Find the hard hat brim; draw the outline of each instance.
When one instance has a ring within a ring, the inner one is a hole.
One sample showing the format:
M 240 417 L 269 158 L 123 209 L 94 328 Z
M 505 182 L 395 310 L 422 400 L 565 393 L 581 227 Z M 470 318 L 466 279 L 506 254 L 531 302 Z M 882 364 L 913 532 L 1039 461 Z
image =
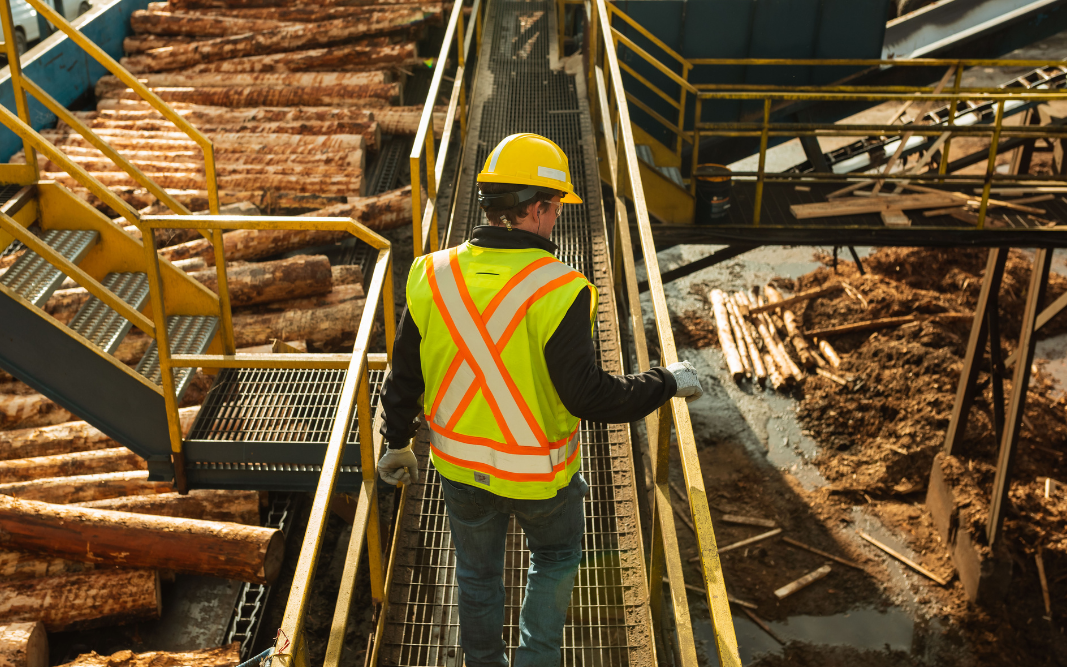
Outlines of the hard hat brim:
M 573 192 L 569 192 L 565 193 L 561 200 L 561 203 L 572 204 L 580 204 L 584 201 Z

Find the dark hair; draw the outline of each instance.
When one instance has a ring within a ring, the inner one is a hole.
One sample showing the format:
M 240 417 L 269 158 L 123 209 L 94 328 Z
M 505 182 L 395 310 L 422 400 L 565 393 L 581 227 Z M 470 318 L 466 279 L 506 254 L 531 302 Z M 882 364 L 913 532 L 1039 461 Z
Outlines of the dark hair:
M 528 214 L 530 206 L 534 204 L 542 205 L 558 195 L 563 195 L 560 191 L 546 189 L 538 192 L 535 197 L 512 207 L 502 208 L 490 208 L 485 210 L 486 218 L 490 225 L 499 226 L 504 226 L 506 220 L 514 224 L 521 218 Z M 479 183 L 478 186 L 481 192 L 487 194 L 501 194 L 515 192 L 525 189 L 530 186 L 524 185 L 497 183 Z M 542 212 L 548 209 L 543 208 Z

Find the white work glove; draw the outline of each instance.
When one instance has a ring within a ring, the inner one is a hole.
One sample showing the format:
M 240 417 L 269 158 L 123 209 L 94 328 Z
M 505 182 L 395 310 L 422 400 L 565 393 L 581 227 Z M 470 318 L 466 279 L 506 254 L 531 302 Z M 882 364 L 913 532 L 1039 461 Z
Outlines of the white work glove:
M 666 369 L 672 373 L 676 381 L 677 387 L 675 397 L 684 397 L 688 404 L 704 395 L 695 369 L 690 362 L 686 361 L 672 363 Z
M 410 444 L 402 449 L 388 448 L 377 464 L 377 471 L 384 481 L 395 486 L 399 482 L 408 485 L 418 481 L 418 462 Z

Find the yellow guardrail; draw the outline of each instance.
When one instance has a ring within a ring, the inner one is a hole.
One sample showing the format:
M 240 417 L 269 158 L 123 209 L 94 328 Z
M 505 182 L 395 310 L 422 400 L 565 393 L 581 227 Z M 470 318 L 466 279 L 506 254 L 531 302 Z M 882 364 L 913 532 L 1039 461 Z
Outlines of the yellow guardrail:
M 624 196 L 632 198 L 637 219 L 638 243 L 645 263 L 660 354 L 659 364 L 667 365 L 678 360 L 668 307 L 664 294 L 622 79 L 623 68 L 616 54 L 616 36 L 610 25 L 611 11 L 618 11 L 605 0 L 587 0 L 585 5 L 590 37 L 587 56 L 590 103 L 595 125 L 601 127 L 598 138 L 607 160 L 608 181 L 614 193 L 615 275 L 617 292 L 626 291 L 640 372 L 651 367 L 639 295 L 631 227 Z M 673 425 L 685 481 L 692 520 L 695 527 L 705 587 L 720 664 L 729 667 L 741 665 L 689 411 L 684 399 L 675 398 L 646 419 L 647 445 L 653 464 L 652 549 L 648 578 L 653 627 L 657 631 L 661 628 L 662 608 L 661 581 L 665 574 L 668 578 L 682 666 L 693 667 L 698 663 L 668 482 L 670 436 Z
M 624 99 L 663 126 L 675 139 L 673 150 L 680 164 L 685 143 L 691 147 L 691 171 L 700 163 L 700 140 L 715 137 L 759 137 L 760 143 L 758 167 L 755 172 L 733 172 L 737 180 L 756 180 L 756 198 L 752 226 L 760 225 L 764 183 L 779 181 L 799 183 L 830 180 L 868 182 L 873 177 L 882 182 L 907 181 L 932 181 L 940 184 L 979 185 L 983 187 L 976 229 L 983 229 L 992 182 L 1007 184 L 1029 181 L 1067 181 L 1067 175 L 1039 176 L 995 173 L 996 146 L 1001 137 L 1067 137 L 1067 128 L 1003 124 L 1005 106 L 1067 100 L 1067 91 L 1017 88 L 964 87 L 962 81 L 965 68 L 1065 68 L 1064 60 L 918 59 L 891 60 L 873 59 L 766 59 L 750 58 L 686 59 L 616 6 L 608 2 L 605 36 L 616 54 L 620 46 L 667 78 L 675 92 L 668 92 L 622 61 L 619 70 L 677 111 L 677 119 L 665 117 L 629 91 L 624 91 Z M 901 148 L 911 136 L 937 137 L 923 159 L 924 163 L 939 148 L 942 156 L 935 172 L 918 174 L 914 169 L 869 173 L 767 173 L 766 154 L 770 137 L 901 137 Z M 945 74 L 937 86 L 841 85 L 694 84 L 690 79 L 694 69 L 729 66 L 762 67 L 848 67 L 857 70 L 893 67 L 939 68 Z M 772 113 L 794 102 L 882 102 L 899 101 L 907 106 L 935 104 L 952 108 L 945 124 L 893 124 L 906 110 L 904 105 L 887 124 L 772 122 Z M 984 176 L 946 174 L 953 136 L 984 137 L 992 142 Z M 762 113 L 754 113 L 750 122 L 704 122 L 702 114 L 704 103 L 726 100 L 762 102 Z M 959 107 L 967 102 L 996 104 L 992 123 L 956 124 L 970 112 Z M 632 29 L 663 55 L 655 56 L 623 31 Z M 694 97 L 693 118 L 686 130 L 687 97 Z M 696 180 L 689 178 L 689 193 L 695 194 Z
M 457 118 L 460 124 L 460 144 L 465 139 L 468 119 L 467 89 L 473 86 L 473 77 L 468 77 L 467 65 L 473 44 L 476 54 L 480 48 L 483 18 L 488 0 L 474 0 L 470 6 L 475 28 L 464 30 L 465 3 L 461 0 L 454 3 L 446 29 L 426 100 L 409 159 L 411 181 L 413 240 L 414 252 L 416 256 L 439 250 L 437 190 L 442 180 L 444 167 L 449 160 L 454 126 Z M 453 46 L 456 50 L 457 66 L 441 135 L 440 154 L 435 158 L 435 127 L 433 115 Z M 424 209 L 421 178 L 424 168 L 426 179 L 426 200 Z

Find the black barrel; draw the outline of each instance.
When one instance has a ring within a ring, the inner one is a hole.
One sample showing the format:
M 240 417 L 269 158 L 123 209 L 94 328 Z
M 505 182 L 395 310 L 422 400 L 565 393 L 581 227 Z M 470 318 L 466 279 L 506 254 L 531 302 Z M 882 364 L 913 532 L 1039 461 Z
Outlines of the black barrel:
M 732 186 L 732 171 L 724 165 L 707 163 L 698 166 L 695 171 L 697 200 L 695 210 L 695 220 L 698 224 L 718 221 L 726 216 L 729 208 Z

